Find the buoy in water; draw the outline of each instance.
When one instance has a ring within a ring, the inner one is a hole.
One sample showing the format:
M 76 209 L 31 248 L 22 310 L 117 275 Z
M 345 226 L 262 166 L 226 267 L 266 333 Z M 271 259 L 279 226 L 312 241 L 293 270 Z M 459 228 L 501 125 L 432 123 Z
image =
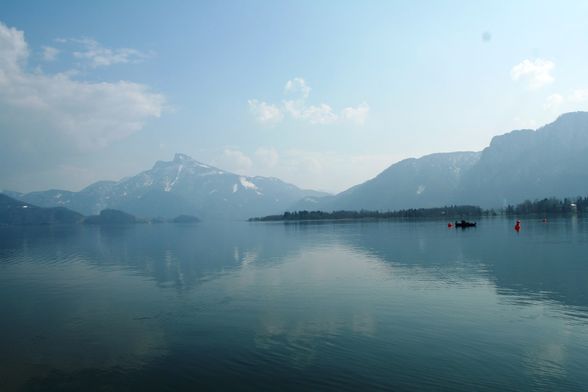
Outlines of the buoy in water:
M 518 232 L 520 231 L 521 227 L 521 225 L 520 220 L 517 220 L 515 224 L 514 229 Z
M 451 222 L 447 224 L 448 229 L 449 228 L 452 228 L 453 226 L 453 225 Z

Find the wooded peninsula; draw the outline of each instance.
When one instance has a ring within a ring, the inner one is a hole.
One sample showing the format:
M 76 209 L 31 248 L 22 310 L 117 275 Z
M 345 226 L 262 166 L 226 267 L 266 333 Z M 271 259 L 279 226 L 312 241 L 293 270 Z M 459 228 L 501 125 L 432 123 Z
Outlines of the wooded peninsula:
M 516 205 L 509 205 L 502 209 L 483 209 L 479 206 L 457 205 L 433 208 L 415 208 L 392 211 L 378 211 L 364 210 L 356 211 L 342 210 L 329 212 L 321 211 L 307 211 L 307 210 L 288 212 L 278 215 L 271 215 L 263 217 L 250 218 L 249 221 L 255 222 L 276 221 L 298 221 L 321 220 L 356 220 L 363 219 L 367 220 L 386 219 L 462 219 L 504 215 L 505 216 L 524 216 L 535 215 L 540 216 L 562 214 L 584 213 L 588 211 L 588 197 L 578 197 L 565 199 L 549 198 L 532 201 L 528 200 Z

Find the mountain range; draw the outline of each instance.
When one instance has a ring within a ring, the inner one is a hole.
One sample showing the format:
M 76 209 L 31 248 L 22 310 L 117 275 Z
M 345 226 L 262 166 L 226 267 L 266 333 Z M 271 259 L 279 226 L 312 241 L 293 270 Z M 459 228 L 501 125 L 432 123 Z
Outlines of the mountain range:
M 80 214 L 63 207 L 59 207 L 43 208 L 26 203 L 12 198 L 0 193 L 0 225 L 26 225 L 31 224 L 35 225 L 54 224 L 69 224 L 82 222 L 84 217 Z
M 588 112 L 574 112 L 562 115 L 554 122 L 535 130 L 517 130 L 493 138 L 489 146 L 480 152 L 460 152 L 431 154 L 418 159 L 410 158 L 394 164 L 372 179 L 333 196 L 320 198 L 308 197 L 297 204 L 293 209 L 302 210 L 307 209 L 328 211 L 368 209 L 375 210 L 392 210 L 410 208 L 428 208 L 446 205 L 478 205 L 484 208 L 498 208 L 530 200 L 549 197 L 563 198 L 588 195 Z
M 516 130 L 493 138 L 489 146 L 479 152 L 438 153 L 404 160 L 390 166 L 374 178 L 335 195 L 299 188 L 275 178 L 242 176 L 199 162 L 184 154 L 176 154 L 172 161 L 159 161 L 149 170 L 119 181 L 103 181 L 95 183 L 78 192 L 55 190 L 28 193 L 4 192 L 16 199 L 43 207 L 62 206 L 89 216 L 105 209 L 117 209 L 142 217 L 171 217 L 183 214 L 193 215 L 205 219 L 239 219 L 281 213 L 287 210 L 393 210 L 411 208 L 428 208 L 446 205 L 478 205 L 484 208 L 497 208 L 531 199 L 550 197 L 588 196 L 588 112 L 575 112 L 562 115 L 554 122 L 536 130 Z
M 8 196 L 42 207 L 62 206 L 86 215 L 94 215 L 105 209 L 115 209 L 124 211 L 140 217 L 151 218 L 155 217 L 170 218 L 180 215 L 192 215 L 206 219 L 244 219 L 252 216 L 263 215 L 280 212 L 291 207 L 295 202 L 305 197 L 320 197 L 327 194 L 310 190 L 304 190 L 275 178 L 242 176 L 199 162 L 184 154 L 175 154 L 173 161 L 157 161 L 152 169 L 118 181 L 99 181 L 78 192 L 59 190 L 53 190 L 27 193 L 5 192 Z

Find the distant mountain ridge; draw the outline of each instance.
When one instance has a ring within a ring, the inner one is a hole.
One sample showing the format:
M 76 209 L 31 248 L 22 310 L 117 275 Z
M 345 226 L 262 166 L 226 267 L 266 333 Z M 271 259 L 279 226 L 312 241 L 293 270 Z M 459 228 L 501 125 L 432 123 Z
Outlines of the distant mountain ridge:
M 526 199 L 533 199 L 553 196 L 560 198 L 588 195 L 588 112 L 575 112 L 562 115 L 555 121 L 536 130 L 520 130 L 494 137 L 488 147 L 483 150 L 479 161 L 466 175 L 459 193 L 459 200 L 471 200 L 483 206 L 500 206 L 522 202 Z
M 94 183 L 78 192 L 54 190 L 21 194 L 13 192 L 8 194 L 21 200 L 44 207 L 63 206 L 86 215 L 93 215 L 105 209 L 117 209 L 141 217 L 157 217 L 170 218 L 180 215 L 193 215 L 206 219 L 245 219 L 251 216 L 277 213 L 289 208 L 296 201 L 308 196 L 325 196 L 325 193 L 309 190 L 304 190 L 275 178 L 242 176 L 196 161 L 187 155 L 177 153 L 172 161 L 157 161 L 152 169 L 118 181 L 102 181 Z
M 331 197 L 321 198 L 307 198 L 295 205 L 293 209 L 355 210 L 365 209 L 374 210 L 391 210 L 407 208 L 430 208 L 453 204 L 455 190 L 460 184 L 463 173 L 470 169 L 479 159 L 481 153 L 473 152 L 457 152 L 455 153 L 442 153 L 429 155 L 419 159 L 411 158 L 396 163 L 385 170 L 374 178 Z
M 142 217 L 150 218 L 157 217 L 169 218 L 181 215 L 193 215 L 203 219 L 244 219 L 296 210 L 371 210 L 390 211 L 411 208 L 432 208 L 447 205 L 477 205 L 484 208 L 497 208 L 520 203 L 527 199 L 539 199 L 547 197 L 563 198 L 588 195 L 588 112 L 574 112 L 561 115 L 557 120 L 536 130 L 516 130 L 493 138 L 489 146 L 479 152 L 462 152 L 440 153 L 404 160 L 392 165 L 372 179 L 334 195 L 299 188 L 275 178 L 242 176 L 201 163 L 183 154 L 175 154 L 173 161 L 157 161 L 152 169 L 118 181 L 99 181 L 78 192 L 54 190 L 24 194 L 4 192 L 12 197 L 44 207 L 63 206 L 87 215 L 95 214 L 104 209 L 117 209 Z
M 497 208 L 530 200 L 548 197 L 562 198 L 588 195 L 588 112 L 574 112 L 561 115 L 556 121 L 536 130 L 517 130 L 493 138 L 489 146 L 480 152 L 460 152 L 431 154 L 417 159 L 411 158 L 395 163 L 374 178 L 331 197 L 305 199 L 295 205 L 293 210 L 395 210 L 409 208 L 428 208 L 446 205 L 478 205 L 485 208 Z
M 84 217 L 80 214 L 63 207 L 42 208 L 34 205 L 17 200 L 4 194 L 0 193 L 0 225 L 24 225 L 69 224 L 82 222 Z

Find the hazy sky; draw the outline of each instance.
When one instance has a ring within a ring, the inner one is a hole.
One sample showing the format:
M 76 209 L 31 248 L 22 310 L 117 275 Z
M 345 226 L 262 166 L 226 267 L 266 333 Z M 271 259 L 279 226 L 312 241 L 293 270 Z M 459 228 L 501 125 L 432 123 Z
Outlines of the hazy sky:
M 151 167 L 156 160 L 170 160 L 175 152 L 183 152 L 200 161 L 243 174 L 275 176 L 300 186 L 335 192 L 368 179 L 399 159 L 441 151 L 482 150 L 495 135 L 519 128 L 535 128 L 553 120 L 561 113 L 588 107 L 588 1 L 462 1 L 297 1 L 289 2 L 259 1 L 210 2 L 176 1 L 102 1 L 96 2 L 3 0 L 0 5 L 0 189 L 26 191 L 59 188 L 78 190 L 98 179 L 119 179 Z

